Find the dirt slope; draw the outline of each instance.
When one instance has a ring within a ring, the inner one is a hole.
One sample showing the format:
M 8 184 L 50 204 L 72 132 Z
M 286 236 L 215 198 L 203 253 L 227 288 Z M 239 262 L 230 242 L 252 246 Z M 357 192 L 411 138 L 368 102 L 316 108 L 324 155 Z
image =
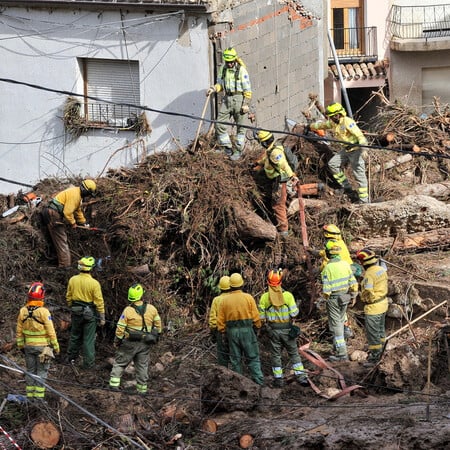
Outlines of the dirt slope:
M 70 230 L 70 244 L 75 258 L 90 254 L 103 260 L 95 275 L 102 285 L 107 308 L 107 327 L 97 333 L 97 370 L 89 372 L 55 361 L 50 373 L 47 403 L 39 406 L 7 401 L 1 414 L 1 425 L 25 449 L 39 448 L 31 441 L 30 430 L 37 421 L 52 421 L 62 433 L 57 449 L 179 448 L 200 449 L 239 449 L 239 437 L 248 433 L 254 437 L 253 449 L 449 448 L 449 416 L 450 382 L 445 340 L 446 307 L 439 308 L 391 341 L 381 365 L 373 370 L 364 368 L 359 360 L 334 366 L 348 385 L 362 387 L 333 401 L 326 400 L 343 390 L 332 367 L 321 368 L 304 358 L 312 380 L 322 395 L 291 382 L 282 390 L 269 388 L 271 374 L 267 338 L 260 335 L 263 369 L 268 385 L 261 390 L 249 380 L 217 366 L 206 323 L 209 304 L 216 291 L 217 279 L 226 272 L 241 271 L 246 281 L 245 289 L 258 298 L 264 289 L 266 269 L 279 264 L 289 270 L 283 287 L 293 292 L 300 305 L 303 336 L 299 342 L 325 358 L 332 350 L 324 313 L 315 310 L 308 316 L 311 290 L 297 213 L 290 218 L 292 233 L 286 241 L 264 241 L 242 235 L 235 216 L 239 210 L 253 211 L 270 224 L 271 215 L 263 179 L 252 168 L 258 149 L 248 147 L 244 161 L 232 163 L 208 148 L 193 155 L 186 151 L 151 156 L 136 168 L 113 171 L 98 181 L 101 196 L 85 205 L 89 223 L 107 230 L 106 234 L 83 230 Z M 0 291 L 2 295 L 0 349 L 0 398 L 24 392 L 23 374 L 13 370 L 25 366 L 22 356 L 13 345 L 16 316 L 30 282 L 40 279 L 48 286 L 47 303 L 54 316 L 63 354 L 67 347 L 69 314 L 64 302 L 67 279 L 77 271 L 62 272 L 56 269 L 39 227 L 38 210 L 25 206 L 15 216 L 0 220 Z M 134 394 L 132 367 L 124 379 L 131 391 L 111 392 L 107 388 L 113 353 L 112 340 L 115 323 L 126 302 L 127 287 L 137 280 L 145 285 L 148 300 L 156 305 L 166 326 L 161 342 L 152 349 L 150 394 L 142 398 Z M 421 248 L 419 252 L 401 252 L 392 247 L 382 254 L 390 261 L 390 296 L 395 304 L 402 304 L 410 321 L 446 299 L 450 277 L 448 247 Z M 348 243 L 359 237 L 374 238 L 364 221 L 357 220 L 360 210 L 328 187 L 320 195 L 321 206 L 306 208 L 310 246 L 321 247 L 321 225 L 332 222 L 340 226 Z M 416 185 L 426 169 L 428 183 L 443 181 L 439 165 L 427 164 L 425 169 L 420 158 L 395 171 L 379 173 L 372 178 L 373 201 L 401 199 Z M 328 150 L 303 141 L 291 143 L 300 158 L 300 172 L 303 183 L 319 180 L 331 184 L 325 167 Z M 356 336 L 348 342 L 351 353 L 365 350 L 362 306 L 358 305 L 349 313 Z M 35 191 L 46 200 L 73 180 L 44 180 Z M 406 324 L 406 317 L 394 318 L 387 320 L 388 334 Z M 215 432 L 203 430 L 205 419 L 213 419 L 218 426 Z M 377 162 L 391 160 L 391 153 L 378 152 L 372 156 Z M 2 197 L 0 205 L 5 211 L 9 199 Z M 121 432 L 133 440 L 128 444 Z

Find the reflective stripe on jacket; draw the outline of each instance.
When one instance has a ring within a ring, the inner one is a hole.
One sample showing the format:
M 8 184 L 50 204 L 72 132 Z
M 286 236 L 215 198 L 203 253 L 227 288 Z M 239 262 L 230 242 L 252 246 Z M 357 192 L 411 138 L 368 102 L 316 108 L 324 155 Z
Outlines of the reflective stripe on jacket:
M 323 294 L 326 298 L 333 294 L 338 294 L 347 293 L 348 291 L 357 292 L 358 286 L 351 267 L 347 262 L 343 261 L 338 257 L 335 257 L 330 260 L 321 273 Z
M 367 145 L 367 139 L 359 128 L 355 121 L 351 118 L 346 116 L 341 118 L 338 124 L 334 123 L 331 119 L 323 122 L 318 122 L 310 126 L 312 130 L 325 129 L 331 129 L 334 135 L 337 140 L 344 141 L 349 143 L 356 144 Z
M 294 173 L 287 160 L 285 155 L 283 145 L 278 145 L 274 147 L 273 143 L 266 151 L 264 156 L 260 162 L 262 164 L 264 164 L 264 168 L 265 174 L 269 179 L 273 179 L 280 176 L 280 181 L 284 182 L 291 178 L 294 174 Z M 278 164 L 274 164 L 269 158 L 269 154 L 276 149 L 282 150 L 282 156 Z
M 242 93 L 247 99 L 251 99 L 252 94 L 251 89 L 251 85 L 249 75 L 247 69 L 242 65 L 236 63 L 233 68 L 228 68 L 225 64 L 219 69 L 219 74 L 215 88 L 217 92 L 224 90 L 227 95 L 232 95 L 236 93 Z
M 26 305 L 20 309 L 20 311 L 17 319 L 16 340 L 18 348 L 22 348 L 25 346 L 46 346 L 51 345 L 55 351 L 59 351 L 59 346 L 51 315 L 48 309 L 44 307 L 38 307 L 32 311 L 32 318 Z
M 271 304 L 270 299 L 269 292 L 264 293 L 260 298 L 259 307 L 259 312 L 261 320 L 270 323 L 289 323 L 291 318 L 293 318 L 297 316 L 299 312 L 297 305 L 293 296 L 290 292 L 284 290 L 283 295 L 284 304 L 280 306 L 276 307 Z
M 251 295 L 240 290 L 236 290 L 229 293 L 223 300 L 217 316 L 217 327 L 218 331 L 223 332 L 226 330 L 226 322 L 235 322 L 242 321 L 242 323 L 246 323 L 251 324 L 257 328 L 261 328 L 261 322 L 255 300 Z
M 127 306 L 123 311 L 118 321 L 115 334 L 117 338 L 121 339 L 127 336 L 127 330 L 145 331 L 142 315 L 137 311 L 135 307 L 144 307 L 144 303 L 142 301 L 134 302 L 134 306 Z M 161 319 L 157 310 L 153 305 L 147 303 L 144 315 L 145 325 L 149 334 L 155 327 L 160 334 L 162 331 L 162 324 Z
M 374 315 L 381 314 L 387 311 L 388 307 L 388 301 L 386 297 L 388 290 L 388 278 L 386 269 L 378 265 L 372 265 L 365 272 L 364 277 L 361 283 L 361 299 L 364 304 L 365 302 L 364 311 L 366 315 Z

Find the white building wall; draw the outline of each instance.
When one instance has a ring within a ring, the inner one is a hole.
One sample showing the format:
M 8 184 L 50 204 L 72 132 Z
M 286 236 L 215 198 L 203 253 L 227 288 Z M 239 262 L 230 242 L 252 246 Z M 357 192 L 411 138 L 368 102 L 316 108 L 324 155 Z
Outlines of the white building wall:
M 62 91 L 83 93 L 82 79 L 77 58 L 97 58 L 138 60 L 140 65 L 141 104 L 156 110 L 200 116 L 205 100 L 205 89 L 210 83 L 209 60 L 209 44 L 205 17 L 186 16 L 181 13 L 149 15 L 124 11 L 122 19 L 119 11 L 55 10 L 51 11 L 14 8 L 4 8 L 0 14 L 0 40 L 1 78 L 15 80 Z M 107 165 L 116 167 L 136 162 L 142 155 L 142 145 L 117 151 L 137 139 L 134 132 L 126 131 L 92 129 L 77 139 L 65 134 L 62 118 L 64 104 L 68 96 L 2 81 L 0 85 L 0 177 L 20 183 L 32 185 L 45 177 L 97 176 Z M 174 148 L 178 145 L 185 145 L 194 139 L 198 122 L 190 119 L 148 111 L 147 115 L 153 130 L 145 143 L 146 153 Z M 0 193 L 16 192 L 21 186 L 0 180 Z

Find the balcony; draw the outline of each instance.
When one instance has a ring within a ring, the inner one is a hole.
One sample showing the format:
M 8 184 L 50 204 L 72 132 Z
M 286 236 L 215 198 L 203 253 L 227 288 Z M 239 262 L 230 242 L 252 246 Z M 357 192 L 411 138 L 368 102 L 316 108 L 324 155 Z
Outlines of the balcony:
M 387 29 L 390 36 L 391 44 L 391 49 L 401 51 L 419 51 L 442 50 L 450 49 L 450 4 L 441 4 L 443 5 L 421 6 L 392 6 L 390 12 L 387 23 Z
M 377 27 L 362 27 L 360 28 L 335 28 L 330 30 L 334 43 L 338 57 L 341 63 L 370 62 L 374 62 L 378 59 L 377 50 Z M 329 63 L 334 61 L 332 52 L 330 46 L 328 53 L 328 59 Z

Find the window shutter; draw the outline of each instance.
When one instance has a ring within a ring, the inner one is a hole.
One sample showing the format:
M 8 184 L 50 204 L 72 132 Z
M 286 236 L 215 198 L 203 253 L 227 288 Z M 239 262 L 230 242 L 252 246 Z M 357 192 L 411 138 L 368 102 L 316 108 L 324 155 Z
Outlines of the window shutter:
M 102 59 L 86 59 L 87 89 L 87 95 L 99 98 L 103 100 L 121 103 L 140 105 L 139 63 L 136 61 L 122 61 Z M 139 108 L 130 108 L 88 99 L 86 103 L 90 104 L 88 116 L 90 121 L 96 121 L 107 122 L 112 119 L 125 119 L 140 113 Z

